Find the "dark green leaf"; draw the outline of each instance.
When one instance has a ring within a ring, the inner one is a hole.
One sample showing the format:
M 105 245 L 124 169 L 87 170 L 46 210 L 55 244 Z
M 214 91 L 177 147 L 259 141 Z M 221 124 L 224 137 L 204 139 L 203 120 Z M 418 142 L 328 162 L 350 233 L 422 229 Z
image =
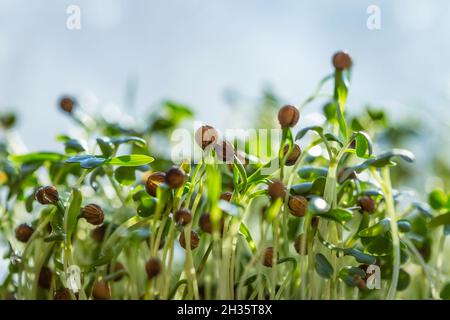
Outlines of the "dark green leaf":
M 303 138 L 305 136 L 307 132 L 312 131 L 313 131 L 317 133 L 322 136 L 323 134 L 323 128 L 319 126 L 310 126 L 302 129 L 298 132 L 295 138 L 295 140 L 299 140 Z
M 115 170 L 114 174 L 115 178 L 121 185 L 130 186 L 134 184 L 136 180 L 135 167 L 120 167 Z
M 319 253 L 315 255 L 315 269 L 318 274 L 322 277 L 326 279 L 330 279 L 333 275 L 334 271 L 333 268 L 325 256 Z
M 104 157 L 108 158 L 113 154 L 114 148 L 114 144 L 109 137 L 101 137 L 101 138 L 97 138 L 97 143 L 99 146 L 101 150 Z
M 383 234 L 390 230 L 390 220 L 389 218 L 385 218 L 376 224 L 361 231 L 357 234 L 361 237 L 375 237 Z
M 442 214 L 432 219 L 431 220 L 428 225 L 430 228 L 434 228 L 438 227 L 442 225 L 449 225 L 450 223 L 450 212 L 444 214 Z

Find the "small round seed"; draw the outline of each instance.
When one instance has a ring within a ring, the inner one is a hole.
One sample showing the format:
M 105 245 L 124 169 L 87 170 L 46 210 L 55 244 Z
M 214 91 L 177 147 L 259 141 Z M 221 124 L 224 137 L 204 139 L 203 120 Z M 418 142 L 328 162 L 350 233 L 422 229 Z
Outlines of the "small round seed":
M 175 189 L 179 188 L 184 184 L 185 176 L 185 172 L 180 168 L 175 166 L 171 168 L 166 172 L 165 181 L 166 183 L 170 188 Z
M 111 299 L 111 293 L 109 285 L 106 281 L 102 280 L 101 280 L 94 282 L 92 296 L 97 300 L 107 300 Z
M 290 211 L 290 213 L 294 216 L 298 217 L 302 217 L 306 214 L 308 207 L 308 201 L 305 197 L 301 196 L 295 196 L 290 198 L 288 204 Z
M 364 196 L 358 200 L 358 203 L 361 208 L 361 209 L 363 212 L 372 213 L 375 211 L 375 201 L 371 198 L 367 196 Z
M 274 200 L 275 200 L 279 198 L 284 198 L 285 196 L 285 187 L 283 183 L 280 181 L 276 180 L 269 184 L 268 189 L 268 193 L 271 199 Z
M 24 243 L 28 242 L 34 231 L 34 229 L 30 226 L 27 224 L 22 224 L 18 226 L 15 231 L 15 235 L 17 240 Z
M 338 51 L 340 52 L 335 53 L 332 59 L 333 66 L 338 70 L 342 70 L 351 68 L 352 64 L 352 60 L 350 56 L 347 52 L 343 51 Z
M 279 110 L 278 117 L 279 122 L 282 128 L 291 128 L 295 126 L 298 122 L 300 117 L 300 113 L 297 107 L 292 105 L 287 105 L 285 106 L 284 106 Z
M 230 202 L 233 195 L 233 193 L 228 191 L 223 193 L 222 193 L 220 197 L 220 200 L 224 200 L 225 201 Z
M 87 222 L 93 225 L 100 225 L 103 223 L 104 219 L 104 213 L 101 207 L 95 204 L 90 204 L 88 205 L 82 209 L 81 216 L 86 219 Z
M 56 188 L 52 186 L 47 186 L 39 188 L 36 192 L 35 197 L 35 198 L 39 203 L 44 205 L 51 204 L 56 204 L 59 200 L 59 196 L 58 192 Z
M 175 213 L 174 218 L 176 223 L 180 225 L 184 226 L 188 224 L 192 221 L 192 216 L 191 212 L 187 209 L 186 208 L 182 208 Z
M 146 190 L 148 194 L 154 197 L 158 196 L 157 195 L 157 190 L 160 184 L 164 182 L 166 177 L 166 173 L 162 172 L 156 172 L 151 174 L 148 178 L 146 182 Z
M 191 231 L 190 246 L 192 251 L 198 247 L 200 240 L 200 239 L 198 235 L 195 231 Z M 186 249 L 186 242 L 184 230 L 181 233 L 179 238 L 179 242 L 182 248 Z
M 263 265 L 267 267 L 271 267 L 273 266 L 273 262 L 274 254 L 273 247 L 269 247 L 265 250 L 263 258 Z
M 294 144 L 293 147 L 286 160 L 286 166 L 291 166 L 295 165 L 297 161 L 301 154 L 301 150 L 299 146 L 296 144 Z M 284 156 L 289 152 L 289 145 L 286 144 L 283 150 Z
M 72 113 L 74 108 L 76 104 L 76 102 L 74 98 L 69 96 L 63 96 L 59 101 L 59 105 L 62 111 L 66 112 L 67 113 Z
M 50 289 L 53 275 L 51 269 L 45 266 L 41 268 L 39 275 L 38 283 L 40 287 L 46 289 Z
M 161 262 L 159 258 L 151 258 L 146 264 L 145 269 L 146 267 L 146 272 L 149 279 L 152 279 L 159 275 L 161 271 L 162 267 L 162 266 Z

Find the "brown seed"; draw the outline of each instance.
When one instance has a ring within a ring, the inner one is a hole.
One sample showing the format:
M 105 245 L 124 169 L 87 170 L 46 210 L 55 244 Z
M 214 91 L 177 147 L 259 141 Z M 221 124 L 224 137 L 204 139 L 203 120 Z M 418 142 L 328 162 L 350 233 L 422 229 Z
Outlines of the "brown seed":
M 225 201 L 230 202 L 233 195 L 233 193 L 228 191 L 223 193 L 222 193 L 220 197 L 220 200 L 224 200 Z
M 107 227 L 106 227 L 105 223 L 104 225 L 98 227 L 92 230 L 91 235 L 92 238 L 96 241 L 100 243 L 103 242 L 106 232 Z
M 159 258 L 151 258 L 146 264 L 145 268 L 149 279 L 152 279 L 159 275 L 161 271 L 162 267 L 162 266 L 161 262 Z
M 60 108 L 65 112 L 70 113 L 72 113 L 76 103 L 74 98 L 67 96 L 65 96 L 60 99 L 59 104 Z
M 223 162 L 232 163 L 234 162 L 234 156 L 235 154 L 233 145 L 229 142 L 227 141 L 223 141 L 216 144 L 214 144 L 214 149 L 216 153 L 216 157 Z
M 301 150 L 299 146 L 296 144 L 294 144 L 293 147 L 286 160 L 286 166 L 291 166 L 295 165 L 297 161 L 301 154 Z M 283 151 L 285 157 L 289 150 L 289 145 L 286 144 Z
M 38 283 L 40 287 L 46 289 L 50 289 L 53 275 L 51 269 L 45 266 L 41 268 L 39 275 Z
M 352 64 L 352 60 L 350 56 L 347 52 L 343 51 L 338 51 L 340 52 L 335 53 L 332 59 L 333 66 L 338 70 L 342 70 L 351 68 Z
M 87 222 L 93 225 L 100 225 L 103 223 L 104 219 L 104 213 L 101 207 L 95 204 L 90 204 L 88 205 L 82 209 L 81 216 L 86 219 Z
M 298 254 L 301 254 L 302 250 L 303 234 L 302 234 L 298 236 L 295 241 L 294 246 L 295 249 Z M 305 246 L 305 254 L 307 254 L 308 250 L 307 246 Z
M 202 231 L 203 231 L 206 233 L 212 234 L 213 230 L 213 224 L 209 213 L 206 213 L 201 216 L 199 221 L 199 225 Z M 225 222 L 224 219 L 221 219 L 220 222 L 220 230 L 222 234 L 224 230 L 224 226 Z
M 198 145 L 204 150 L 209 146 L 214 143 L 218 140 L 219 135 L 215 128 L 212 128 L 214 127 L 208 125 L 204 125 L 197 130 L 195 134 L 195 140 Z
M 305 197 L 301 196 L 295 196 L 290 198 L 288 204 L 290 211 L 290 213 L 294 216 L 298 217 L 302 217 L 306 214 L 308 207 L 308 201 Z
M 118 273 L 118 275 L 114 277 L 113 281 L 116 282 L 117 282 L 121 281 L 124 277 L 125 268 L 123 264 L 119 262 L 117 262 L 114 267 L 113 272 L 114 273 Z
M 274 254 L 273 247 L 268 247 L 265 251 L 263 259 L 263 265 L 267 267 L 272 267 L 273 265 L 273 260 Z
M 375 201 L 371 198 L 367 196 L 364 196 L 358 200 L 358 203 L 361 208 L 361 209 L 363 212 L 372 213 L 375 211 Z
M 279 122 L 282 128 L 286 128 L 293 127 L 298 123 L 300 117 L 300 113 L 297 107 L 292 105 L 287 105 L 285 106 L 284 106 L 279 110 L 278 117 Z
M 193 250 L 197 248 L 199 244 L 200 239 L 198 235 L 195 231 L 191 231 L 191 237 L 190 242 L 191 250 Z M 184 230 L 180 233 L 179 242 L 182 248 L 186 249 L 186 242 Z
M 103 280 L 99 280 L 94 283 L 93 288 L 92 296 L 97 300 L 107 300 L 111 299 L 111 294 L 109 284 L 105 281 Z
M 15 231 L 15 235 L 17 240 L 24 243 L 28 242 L 34 231 L 32 227 L 26 224 L 22 224 L 18 226 Z
M 147 180 L 146 185 L 146 190 L 148 194 L 154 197 L 158 196 L 157 195 L 157 189 L 161 183 L 165 182 L 166 174 L 167 173 L 161 172 L 155 172 L 150 175 Z
M 177 167 L 173 166 L 175 167 L 170 168 L 166 173 L 165 181 L 167 185 L 173 189 L 176 189 L 181 187 L 184 183 L 185 177 L 185 173 L 181 168 Z
M 56 291 L 55 291 L 53 299 L 56 300 L 72 300 L 72 296 L 69 289 L 65 288 L 63 288 Z
M 268 193 L 271 199 L 274 200 L 278 199 L 279 198 L 284 198 L 285 196 L 285 189 L 284 184 L 280 181 L 276 180 L 269 184 L 268 189 Z
M 192 221 L 192 216 L 191 212 L 187 209 L 186 208 L 182 208 L 175 213 L 174 218 L 176 223 L 184 226 L 188 224 Z
M 35 199 L 41 204 L 45 205 L 50 204 L 56 204 L 59 200 L 59 196 L 58 192 L 56 188 L 52 186 L 46 186 L 38 189 L 35 195 Z

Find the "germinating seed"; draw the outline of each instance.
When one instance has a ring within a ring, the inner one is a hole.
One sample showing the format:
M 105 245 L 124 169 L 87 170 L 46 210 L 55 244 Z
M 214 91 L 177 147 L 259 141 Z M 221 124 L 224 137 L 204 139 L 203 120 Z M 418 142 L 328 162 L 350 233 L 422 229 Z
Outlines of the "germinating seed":
M 332 61 L 333 65 L 337 70 L 342 70 L 351 68 L 352 64 L 352 60 L 350 56 L 347 52 L 343 51 L 340 51 L 334 54 Z
M 175 213 L 174 218 L 176 223 L 180 225 L 184 226 L 188 224 L 192 221 L 192 216 L 191 212 L 187 209 L 186 208 L 182 208 Z
M 15 235 L 17 240 L 24 243 L 28 242 L 34 231 L 32 227 L 27 224 L 22 224 L 18 226 L 15 231 Z
M 179 188 L 184 184 L 185 178 L 185 173 L 181 168 L 177 167 L 173 167 L 166 172 L 165 181 L 166 183 L 169 187 L 174 189 Z
M 161 271 L 162 267 L 162 266 L 161 262 L 159 258 L 152 258 L 148 260 L 146 264 L 146 272 L 149 279 L 152 279 L 159 275 Z
M 292 105 L 287 105 L 285 106 L 284 106 L 279 110 L 278 117 L 279 122 L 282 128 L 291 128 L 295 126 L 298 122 L 300 117 L 300 113 L 297 107 Z
M 218 139 L 219 135 L 215 128 L 212 128 L 214 127 L 208 125 L 204 125 L 197 130 L 195 134 L 195 140 L 198 145 L 204 150 L 209 146 L 215 143 Z
M 111 293 L 110 288 L 108 282 L 107 282 L 103 280 L 99 280 L 99 281 L 94 282 L 92 294 L 93 298 L 97 300 L 107 300 L 111 299 Z
M 191 236 L 190 240 L 191 250 L 193 250 L 197 248 L 199 244 L 200 240 L 199 236 L 198 235 L 195 231 L 191 231 Z M 180 244 L 182 248 L 186 249 L 186 242 L 184 230 L 182 230 L 180 234 L 179 241 Z
M 102 224 L 104 220 L 104 215 L 103 211 L 101 207 L 95 204 L 90 204 L 85 207 L 82 210 L 81 216 L 89 223 L 96 226 Z
M 166 177 L 166 173 L 162 172 L 156 172 L 151 174 L 148 178 L 146 182 L 146 190 L 148 194 L 154 197 L 158 196 L 157 195 L 157 190 L 160 184 L 165 182 Z
M 271 182 L 268 187 L 268 193 L 271 199 L 274 200 L 278 199 L 279 198 L 284 198 L 286 193 L 284 184 L 280 181 L 278 180 L 274 180 L 276 181 Z
M 375 201 L 371 198 L 367 196 L 363 197 L 358 200 L 358 203 L 361 208 L 361 209 L 363 212 L 372 213 L 375 211 Z
M 295 144 L 292 147 L 292 149 L 288 156 L 286 160 L 286 166 L 291 166 L 295 165 L 297 161 L 301 154 L 301 150 L 299 145 Z M 285 145 L 283 152 L 283 153 L 285 157 L 288 153 L 290 148 L 289 145 Z
M 45 205 L 50 204 L 56 204 L 59 200 L 59 196 L 58 192 L 56 188 L 52 186 L 45 186 L 47 187 L 42 187 L 38 189 L 35 195 L 35 199 L 41 204 Z
M 295 196 L 290 198 L 288 204 L 290 211 L 290 213 L 294 216 L 298 217 L 302 217 L 306 214 L 308 206 L 308 201 L 305 197 L 301 196 Z

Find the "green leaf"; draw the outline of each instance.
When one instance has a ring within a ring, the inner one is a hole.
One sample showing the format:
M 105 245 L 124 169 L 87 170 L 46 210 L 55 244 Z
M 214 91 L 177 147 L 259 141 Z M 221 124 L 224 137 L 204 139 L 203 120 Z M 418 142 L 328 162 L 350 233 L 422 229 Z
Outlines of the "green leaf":
M 428 201 L 430 205 L 433 209 L 438 210 L 444 208 L 446 205 L 448 200 L 447 196 L 442 190 L 436 189 L 437 190 L 433 190 L 429 195 Z
M 104 157 L 108 158 L 113 154 L 114 146 L 114 145 L 110 138 L 106 137 L 100 137 L 102 138 L 97 138 L 97 143 L 99 146 L 101 150 Z
M 351 210 L 342 208 L 335 208 L 325 213 L 320 214 L 316 214 L 323 218 L 337 222 L 341 224 L 343 224 L 351 220 L 353 216 L 353 214 Z
M 313 131 L 317 133 L 321 136 L 323 136 L 323 128 L 319 126 L 310 126 L 302 129 L 298 132 L 295 138 L 295 140 L 299 140 L 303 138 L 305 136 L 307 132 L 312 131 Z
M 443 288 L 440 293 L 440 298 L 444 300 L 450 300 L 450 283 L 447 283 Z
M 357 132 L 355 137 L 356 145 L 356 152 L 357 156 L 363 158 L 372 155 L 373 151 L 372 140 L 371 142 L 370 136 L 366 133 L 362 131 L 358 131 L 360 132 Z
M 32 162 L 39 161 L 43 161 L 58 162 L 65 158 L 65 156 L 61 154 L 57 153 L 49 152 L 38 152 L 36 153 L 32 153 L 21 155 L 14 155 L 10 156 L 10 159 L 15 162 L 22 163 Z
M 330 279 L 332 276 L 334 272 L 334 270 L 330 263 L 328 261 L 326 257 L 322 254 L 318 253 L 315 257 L 315 269 L 318 274 L 322 277 L 326 279 Z
M 138 215 L 144 218 L 148 217 L 154 214 L 157 208 L 158 201 L 157 198 L 151 197 L 146 191 L 142 190 L 141 190 L 133 195 L 133 199 L 137 207 L 137 211 Z
M 114 145 L 118 146 L 125 143 L 129 143 L 131 142 L 135 144 L 140 147 L 145 147 L 146 143 L 146 141 L 142 138 L 134 136 L 126 136 L 122 137 L 112 138 L 111 141 Z
M 249 247 L 252 253 L 252 254 L 256 254 L 257 249 L 253 239 L 251 235 L 250 231 L 247 226 L 242 220 L 241 222 L 240 228 L 239 230 L 246 240 Z
M 72 195 L 70 200 L 70 204 L 67 213 L 67 215 L 65 223 L 65 228 L 67 236 L 67 237 L 71 237 L 77 223 L 77 218 L 80 213 L 81 210 L 82 196 L 81 192 L 76 188 L 72 188 Z
M 326 177 L 328 173 L 328 168 L 326 167 L 317 167 L 309 166 L 305 166 L 301 168 L 298 171 L 299 176 L 303 179 L 309 179 L 317 177 Z
M 327 140 L 329 141 L 338 143 L 341 146 L 339 147 L 343 147 L 344 143 L 335 135 L 331 133 L 327 133 L 324 135 Z
M 107 164 L 125 167 L 133 167 L 145 165 L 150 163 L 154 161 L 154 158 L 151 157 L 146 155 L 132 154 L 134 155 L 129 155 L 121 156 L 110 159 L 106 161 Z
M 408 220 L 404 219 L 401 219 L 397 222 L 400 233 L 401 232 L 406 233 L 410 232 L 412 227 L 410 222 Z
M 71 139 L 65 142 L 65 152 L 68 153 L 80 153 L 85 151 L 85 148 L 79 140 L 75 139 Z
M 354 257 L 355 258 L 357 262 L 370 265 L 373 264 L 375 264 L 376 260 L 376 259 L 374 256 L 366 254 L 356 249 L 352 248 L 350 249 L 344 249 L 343 251 L 345 255 L 349 255 Z
M 398 157 L 402 159 L 407 162 L 412 162 L 416 159 L 415 158 L 414 154 L 407 150 L 401 149 L 394 149 L 390 151 L 389 151 L 378 156 L 376 158 L 367 160 L 369 164 L 369 166 L 376 167 L 383 167 L 387 165 L 391 165 L 392 163 L 392 158 Z
M 390 230 L 390 218 L 386 218 L 372 226 L 362 230 L 358 233 L 359 238 L 360 237 L 375 237 L 383 234 Z
M 428 225 L 430 228 L 434 228 L 438 227 L 442 225 L 449 225 L 450 223 L 450 212 L 447 212 L 447 213 L 439 215 L 439 216 L 433 218 L 428 224 Z
M 355 287 L 357 284 L 355 280 L 355 278 L 359 277 L 363 279 L 367 276 L 366 275 L 365 271 L 359 268 L 351 266 L 347 266 L 347 267 L 342 268 L 339 273 L 339 278 L 343 280 L 347 285 L 351 287 Z
M 115 170 L 114 175 L 115 179 L 122 185 L 126 186 L 130 186 L 134 184 L 136 180 L 136 178 L 135 167 L 120 167 Z
M 378 237 L 366 238 L 362 241 L 364 245 L 364 251 L 374 256 L 385 256 L 391 254 L 392 254 L 392 241 L 389 239 L 383 236 L 376 236 Z

